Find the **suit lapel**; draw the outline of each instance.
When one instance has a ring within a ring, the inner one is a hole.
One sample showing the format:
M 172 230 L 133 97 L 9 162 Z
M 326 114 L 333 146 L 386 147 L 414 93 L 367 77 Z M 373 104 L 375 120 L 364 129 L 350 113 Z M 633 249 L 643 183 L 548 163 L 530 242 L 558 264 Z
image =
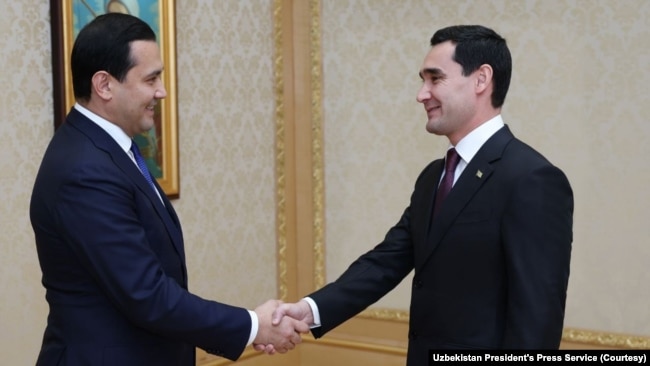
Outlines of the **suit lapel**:
M 159 216 L 165 223 L 165 225 L 170 236 L 175 239 L 173 241 L 175 245 L 177 252 L 185 264 L 185 256 L 183 243 L 181 226 L 176 213 L 171 203 L 155 178 L 153 182 L 161 196 L 159 197 L 154 193 L 147 195 L 153 203 Z M 140 189 L 145 190 L 144 186 L 151 192 L 151 188 L 142 175 L 144 182 L 139 185 Z
M 163 202 L 153 190 L 135 164 L 110 135 L 82 114 L 73 108 L 67 117 L 67 121 L 73 125 L 92 140 L 98 148 L 107 152 L 118 167 L 134 182 L 141 192 L 145 194 L 152 203 L 158 216 L 164 223 L 168 233 L 171 238 L 177 253 L 185 264 L 182 234 L 178 219 L 170 203 L 158 183 L 154 179 L 154 183 L 162 196 Z
M 152 181 L 161 195 L 160 200 L 154 191 L 155 199 L 152 199 L 151 195 L 148 195 L 150 199 L 153 203 L 159 216 L 164 222 L 175 248 L 177 253 L 181 259 L 183 264 L 184 284 L 187 287 L 187 270 L 185 266 L 186 260 L 184 249 L 181 226 L 176 213 L 171 203 L 158 183 L 156 179 Z M 151 192 L 151 188 L 142 174 L 140 174 L 144 183 L 139 184 L 140 189 L 143 190 L 143 185 Z
M 437 246 L 441 243 L 458 216 L 475 195 L 480 193 L 481 188 L 494 172 L 494 167 L 493 163 L 501 158 L 504 149 L 508 142 L 514 138 L 508 127 L 504 126 L 485 142 L 457 180 L 444 202 L 436 219 L 432 219 L 433 205 L 433 199 L 442 173 L 443 163 L 434 170 L 438 173 L 432 175 L 434 189 L 429 193 L 426 201 L 429 205 L 429 218 L 430 227 L 427 240 L 423 240 L 422 255 L 416 255 L 415 262 L 416 271 L 422 267 L 433 253 Z
M 419 207 L 418 215 L 414 218 L 419 221 L 413 226 L 417 227 L 426 228 L 420 234 L 421 240 L 419 242 L 423 243 L 426 242 L 432 229 L 432 220 L 434 203 L 435 197 L 444 167 L 444 159 L 440 159 L 433 162 L 430 169 L 432 173 L 424 177 L 423 182 L 424 192 L 420 202 L 423 204 Z

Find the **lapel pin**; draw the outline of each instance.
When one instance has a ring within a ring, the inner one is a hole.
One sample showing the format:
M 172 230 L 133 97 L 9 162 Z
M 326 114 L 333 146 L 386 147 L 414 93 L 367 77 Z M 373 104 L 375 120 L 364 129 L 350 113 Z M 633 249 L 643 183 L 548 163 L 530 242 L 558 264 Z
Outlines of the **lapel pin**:
M 483 173 L 479 170 L 477 170 L 476 175 L 476 177 L 480 178 L 478 179 L 482 178 Z

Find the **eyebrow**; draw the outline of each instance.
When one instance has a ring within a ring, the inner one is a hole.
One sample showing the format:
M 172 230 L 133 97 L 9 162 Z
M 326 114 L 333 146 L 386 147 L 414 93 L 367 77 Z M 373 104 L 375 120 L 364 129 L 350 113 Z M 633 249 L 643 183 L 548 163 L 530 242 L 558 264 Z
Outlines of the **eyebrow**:
M 157 76 L 161 75 L 164 70 L 164 68 L 160 68 L 162 69 L 158 69 L 151 72 L 146 75 L 145 74 L 145 79 L 150 77 Z
M 445 74 L 441 69 L 437 68 L 426 68 L 428 69 L 423 69 L 419 74 L 420 78 L 423 79 L 425 75 L 429 75 L 435 77 L 441 77 L 445 75 Z

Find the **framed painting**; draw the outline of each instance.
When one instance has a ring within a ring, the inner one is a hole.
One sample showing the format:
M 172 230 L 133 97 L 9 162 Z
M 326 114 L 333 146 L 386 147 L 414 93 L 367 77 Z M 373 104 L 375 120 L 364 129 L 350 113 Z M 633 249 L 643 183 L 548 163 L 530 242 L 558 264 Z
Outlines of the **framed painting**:
M 174 0 L 50 0 L 52 37 L 53 88 L 54 110 L 54 126 L 55 130 L 63 122 L 74 102 L 70 64 L 70 56 L 74 40 L 81 29 L 95 17 L 108 12 L 120 12 L 135 15 L 149 24 L 156 34 L 162 54 L 162 58 L 165 68 L 162 77 L 168 95 L 156 106 L 154 127 L 149 132 L 134 137 L 151 172 L 169 198 L 178 198 L 180 194 L 179 182 L 177 100 Z

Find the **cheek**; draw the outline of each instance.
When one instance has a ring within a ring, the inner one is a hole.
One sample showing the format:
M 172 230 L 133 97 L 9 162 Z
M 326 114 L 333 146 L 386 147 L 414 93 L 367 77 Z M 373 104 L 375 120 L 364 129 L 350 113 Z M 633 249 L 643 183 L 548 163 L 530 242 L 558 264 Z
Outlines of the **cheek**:
M 453 100 L 453 103 L 459 107 L 467 106 L 471 104 L 474 96 L 473 92 L 474 90 L 469 83 L 460 83 L 455 85 L 449 89 L 447 95 L 448 99 Z

